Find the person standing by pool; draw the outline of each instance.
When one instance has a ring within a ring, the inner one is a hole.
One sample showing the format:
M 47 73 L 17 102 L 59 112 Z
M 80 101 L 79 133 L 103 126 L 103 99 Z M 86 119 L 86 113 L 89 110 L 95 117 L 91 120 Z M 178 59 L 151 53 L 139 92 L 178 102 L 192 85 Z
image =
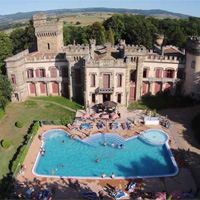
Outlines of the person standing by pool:
M 54 174 L 54 169 L 52 167 L 51 172 L 53 176 Z

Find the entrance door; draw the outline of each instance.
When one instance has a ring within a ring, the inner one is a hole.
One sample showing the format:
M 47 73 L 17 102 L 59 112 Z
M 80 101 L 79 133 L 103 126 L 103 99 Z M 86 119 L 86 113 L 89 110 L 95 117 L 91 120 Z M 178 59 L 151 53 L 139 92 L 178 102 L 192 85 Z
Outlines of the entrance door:
M 110 101 L 110 94 L 103 94 L 103 102 L 108 101 Z

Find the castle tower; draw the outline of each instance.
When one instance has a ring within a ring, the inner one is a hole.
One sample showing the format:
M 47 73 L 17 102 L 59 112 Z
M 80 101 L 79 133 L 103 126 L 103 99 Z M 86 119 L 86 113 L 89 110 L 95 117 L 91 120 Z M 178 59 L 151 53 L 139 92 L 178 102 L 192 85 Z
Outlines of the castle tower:
M 190 95 L 193 97 L 199 97 L 200 95 L 200 38 L 196 37 L 188 37 L 186 45 L 186 56 L 185 73 L 184 92 L 185 95 Z
M 61 21 L 47 21 L 47 15 L 43 13 L 42 14 L 34 15 L 33 16 L 33 21 L 35 29 L 35 34 L 37 38 L 37 45 L 38 51 L 59 51 L 63 46 L 63 22 Z

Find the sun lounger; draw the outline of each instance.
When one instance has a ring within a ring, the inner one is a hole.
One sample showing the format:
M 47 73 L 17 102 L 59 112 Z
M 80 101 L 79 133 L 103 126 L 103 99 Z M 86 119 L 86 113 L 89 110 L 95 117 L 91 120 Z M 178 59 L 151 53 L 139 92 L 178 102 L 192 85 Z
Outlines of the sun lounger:
M 48 200 L 50 195 L 50 190 L 48 189 L 47 188 L 44 192 L 43 196 L 44 198 L 42 199 L 47 200 Z
M 81 194 L 83 195 L 82 196 L 87 199 L 97 199 L 97 193 L 93 192 L 85 192 Z
M 127 130 L 128 128 L 126 123 L 122 123 L 122 126 L 123 130 Z
M 120 199 L 124 197 L 129 196 L 124 192 L 120 192 L 122 193 L 118 193 L 115 197 L 115 199 Z
M 98 122 L 98 129 L 102 129 L 103 127 L 103 126 L 102 122 Z
M 31 197 L 31 195 L 34 191 L 34 188 L 30 187 L 26 192 L 26 195 L 29 197 Z
M 128 189 L 129 192 L 134 192 L 134 191 L 136 184 L 135 182 L 130 182 L 130 184 L 129 184 L 127 189 Z

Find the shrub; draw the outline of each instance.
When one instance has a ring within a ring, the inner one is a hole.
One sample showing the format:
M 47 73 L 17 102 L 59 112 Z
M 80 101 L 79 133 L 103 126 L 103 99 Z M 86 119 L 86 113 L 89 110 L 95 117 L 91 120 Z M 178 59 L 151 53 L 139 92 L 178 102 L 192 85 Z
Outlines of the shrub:
M 4 149 L 8 149 L 10 147 L 11 143 L 9 140 L 5 139 L 6 140 L 3 140 L 1 144 Z
M 23 122 L 19 121 L 16 122 L 16 127 L 21 128 L 23 127 Z
M 81 23 L 82 22 L 78 21 L 77 20 L 76 25 L 80 25 Z
M 2 118 L 5 113 L 1 108 L 0 111 L 0 120 Z
M 64 125 L 68 124 L 67 123 L 67 118 L 65 117 L 64 116 L 61 120 L 61 124 Z
M 35 135 L 36 135 L 39 128 L 39 122 L 35 122 L 31 129 L 29 133 L 27 133 L 27 137 L 25 137 L 24 143 L 25 144 L 21 146 L 18 154 L 16 158 L 13 162 L 11 167 L 11 171 L 13 172 L 15 171 L 17 167 L 19 162 L 20 162 L 20 167 L 18 169 L 17 173 L 18 173 L 21 167 L 22 163 L 23 163 L 28 151 L 28 149 L 27 144 L 31 136 L 33 135 L 32 140 L 33 141 Z
M 60 120 L 58 121 L 54 121 L 54 124 L 57 125 L 62 125 L 61 121 Z

